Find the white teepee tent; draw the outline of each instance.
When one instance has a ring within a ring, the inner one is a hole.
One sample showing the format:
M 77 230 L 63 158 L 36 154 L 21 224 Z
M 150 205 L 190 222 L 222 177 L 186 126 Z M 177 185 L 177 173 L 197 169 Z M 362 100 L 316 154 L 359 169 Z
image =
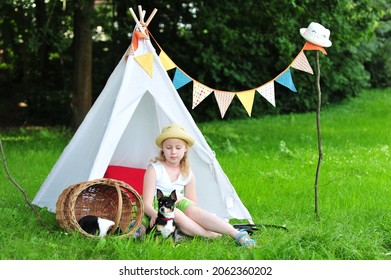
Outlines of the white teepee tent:
M 158 154 L 158 149 L 154 141 L 162 127 L 174 122 L 182 125 L 193 136 L 195 143 L 189 151 L 189 156 L 192 168 L 196 176 L 198 201 L 200 206 L 225 219 L 237 218 L 251 220 L 251 216 L 246 208 L 242 203 L 235 190 L 221 168 L 213 152 L 209 146 L 180 98 L 147 35 L 146 39 L 139 39 L 137 49 L 128 56 L 124 55 L 111 75 L 100 95 L 92 107 L 81 125 L 63 152 L 34 198 L 33 204 L 42 207 L 47 207 L 49 211 L 55 211 L 55 207 L 58 197 L 64 189 L 71 185 L 103 177 L 108 166 L 113 165 L 125 166 L 137 168 L 146 168 L 150 160 Z M 152 60 L 152 76 L 135 60 L 142 55 L 150 56 Z M 145 32 L 146 24 L 136 20 L 136 29 Z

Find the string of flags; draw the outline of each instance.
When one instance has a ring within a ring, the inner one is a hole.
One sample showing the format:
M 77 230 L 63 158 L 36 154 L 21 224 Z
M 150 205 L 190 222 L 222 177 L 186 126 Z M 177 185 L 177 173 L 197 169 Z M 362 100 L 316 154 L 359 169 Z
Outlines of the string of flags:
M 218 105 L 222 119 L 224 117 L 231 103 L 236 96 L 244 107 L 248 115 L 251 116 L 255 95 L 257 92 L 272 105 L 276 107 L 275 98 L 275 82 L 294 92 L 298 92 L 294 84 L 291 73 L 291 68 L 293 68 L 310 74 L 314 73 L 309 63 L 304 51 L 321 51 L 325 56 L 327 53 L 323 47 L 307 41 L 299 53 L 288 66 L 287 68 L 274 78 L 267 82 L 255 88 L 237 92 L 215 89 L 204 84 L 193 78 L 176 65 L 173 61 L 163 50 L 157 42 L 156 43 L 160 50 L 159 58 L 165 70 L 167 71 L 175 68 L 175 72 L 172 81 L 174 86 L 177 90 L 191 82 L 193 83 L 193 88 L 192 109 L 196 108 L 208 96 L 213 93 Z M 141 67 L 152 77 L 153 56 L 152 52 L 134 57 Z M 133 43 L 128 54 L 133 54 L 137 47 Z

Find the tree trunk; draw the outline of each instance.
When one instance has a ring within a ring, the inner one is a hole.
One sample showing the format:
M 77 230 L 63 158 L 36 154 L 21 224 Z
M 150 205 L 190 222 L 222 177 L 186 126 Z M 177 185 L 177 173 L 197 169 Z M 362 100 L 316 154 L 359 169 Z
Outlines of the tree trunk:
M 45 0 L 35 0 L 36 7 L 35 11 L 37 30 L 41 33 L 39 50 L 38 51 L 38 60 L 39 58 L 38 65 L 39 69 L 38 73 L 40 73 L 39 82 L 42 83 L 46 83 L 47 79 L 46 80 L 45 74 L 48 63 L 48 52 L 47 33 L 48 29 L 47 26 L 47 22 L 46 7 Z
M 92 18 L 94 10 L 94 0 L 74 0 L 74 37 L 73 41 L 74 53 L 73 84 L 73 94 L 71 103 L 72 111 L 72 121 L 71 125 L 74 130 L 78 128 L 91 106 L 92 102 L 92 22 Z

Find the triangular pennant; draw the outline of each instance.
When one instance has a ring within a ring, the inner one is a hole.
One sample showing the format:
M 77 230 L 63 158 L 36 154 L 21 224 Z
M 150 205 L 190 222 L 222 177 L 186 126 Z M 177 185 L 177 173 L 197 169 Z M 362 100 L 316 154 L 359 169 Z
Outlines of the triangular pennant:
M 153 52 L 149 53 L 135 57 L 135 59 L 144 70 L 152 77 L 153 61 Z
M 221 114 L 221 118 L 224 118 L 224 116 L 235 95 L 234 93 L 230 92 L 220 91 L 216 91 L 215 89 L 214 94 Z
M 159 55 L 160 60 L 166 71 L 167 71 L 176 67 L 176 65 L 168 56 L 164 51 L 161 51 Z
M 246 110 L 249 116 L 251 117 L 251 114 L 254 100 L 255 94 L 255 90 L 246 90 L 248 91 L 244 91 L 236 93 L 236 95 L 239 99 Z
M 301 51 L 297 57 L 295 59 L 291 65 L 292 67 L 305 72 L 312 74 L 314 74 L 314 73 L 303 51 Z
M 273 82 L 270 82 L 257 89 L 257 91 L 269 102 L 275 107 L 275 95 L 274 84 Z
M 205 99 L 213 90 L 202 84 L 196 81 L 193 81 L 193 104 L 192 109 L 193 109 Z
M 276 82 L 277 82 L 284 86 L 288 88 L 292 91 L 297 92 L 297 91 L 293 82 L 290 70 L 289 68 L 279 76 L 276 78 Z
M 137 50 L 139 41 L 140 39 L 144 39 L 148 38 L 147 35 L 143 34 L 140 30 L 137 30 L 133 32 L 132 36 L 132 40 L 130 45 L 127 50 L 125 56 L 126 61 L 129 55 L 133 56 L 135 51 Z
M 147 37 L 146 35 L 139 30 L 137 28 L 137 30 L 133 32 L 132 37 L 132 41 L 134 53 L 136 51 L 138 47 L 139 39 L 146 39 Z
M 191 79 L 179 69 L 177 68 L 175 72 L 173 80 L 173 84 L 176 90 L 182 87 L 188 83 L 192 81 L 192 79 Z
M 313 44 L 312 43 L 307 41 L 304 46 L 303 49 L 304 50 L 317 50 L 321 51 L 324 55 L 327 55 L 327 53 L 325 49 L 323 47 Z

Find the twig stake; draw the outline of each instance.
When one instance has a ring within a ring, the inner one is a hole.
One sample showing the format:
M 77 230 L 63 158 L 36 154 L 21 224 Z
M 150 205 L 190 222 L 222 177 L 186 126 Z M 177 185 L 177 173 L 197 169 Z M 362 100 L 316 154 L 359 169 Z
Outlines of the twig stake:
M 321 99 L 320 75 L 320 73 L 319 50 L 316 53 L 316 68 L 317 70 L 316 81 L 318 96 L 318 102 L 316 118 L 317 127 L 318 145 L 318 161 L 316 171 L 315 182 L 314 186 L 315 194 L 315 215 L 317 220 L 321 219 L 320 218 L 319 215 L 318 194 L 318 183 L 320 170 L 323 157 L 322 146 L 321 124 L 320 121 Z
M 8 178 L 16 187 L 23 195 L 27 204 L 32 209 L 34 213 L 37 217 L 41 225 L 45 227 L 46 226 L 41 217 L 37 211 L 31 203 L 28 198 L 26 193 L 24 189 L 20 187 L 20 186 L 13 178 L 10 174 L 7 166 L 6 159 L 2 144 L 2 142 L 0 139 L 0 148 L 2 156 L 3 164 Z

